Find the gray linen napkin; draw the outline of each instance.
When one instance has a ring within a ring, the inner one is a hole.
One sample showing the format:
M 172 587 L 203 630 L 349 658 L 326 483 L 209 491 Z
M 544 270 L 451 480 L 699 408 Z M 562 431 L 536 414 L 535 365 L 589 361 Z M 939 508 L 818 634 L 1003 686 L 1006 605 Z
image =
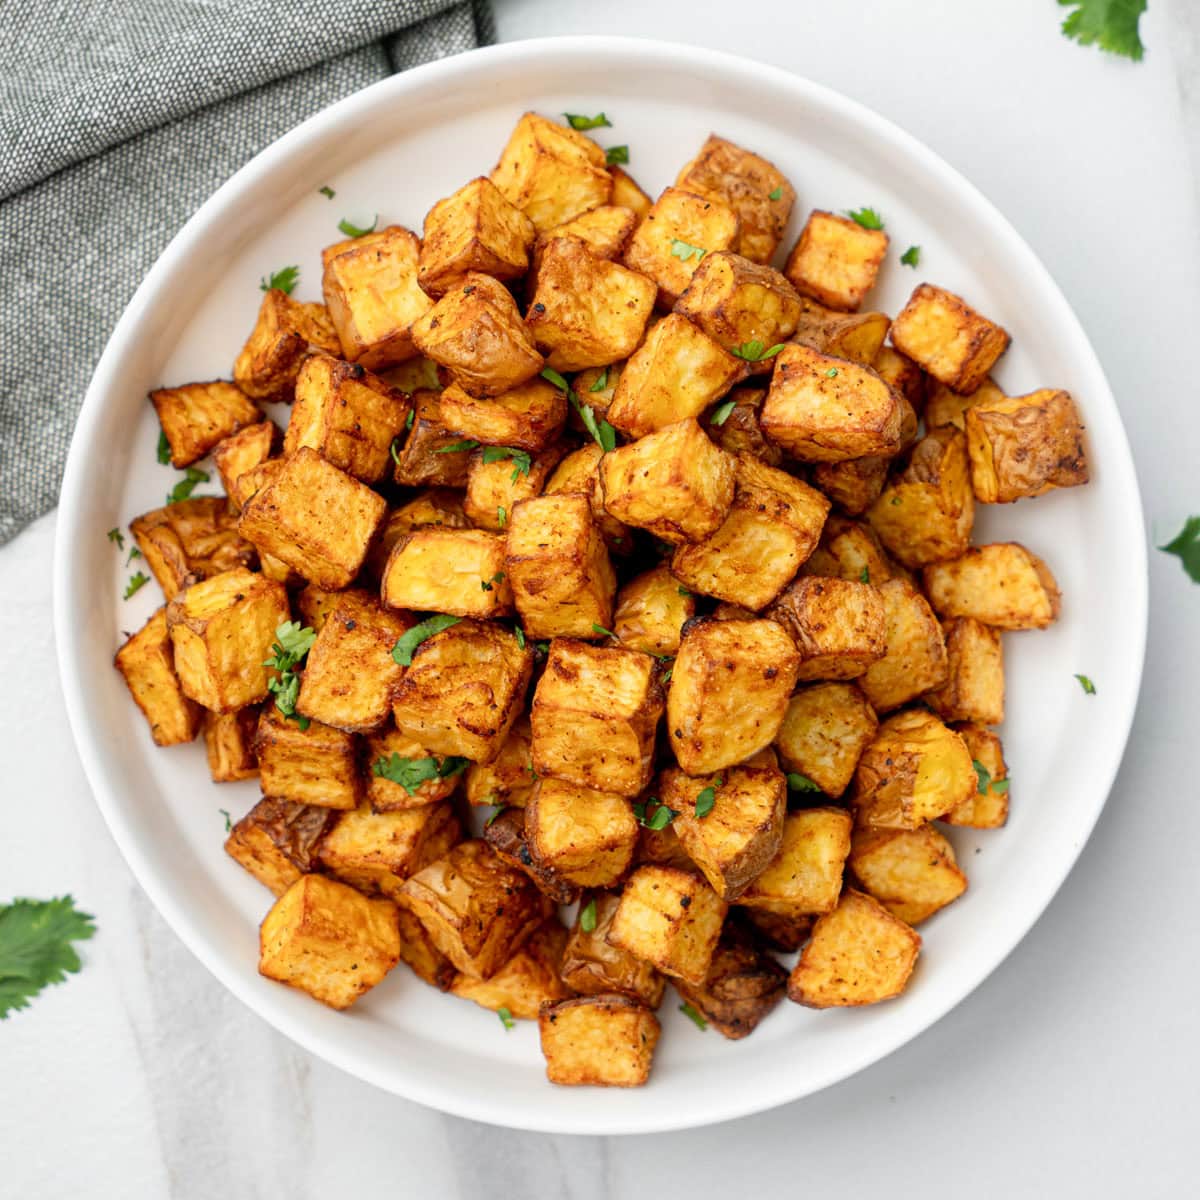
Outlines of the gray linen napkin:
M 0 252 L 0 545 L 55 504 L 74 421 L 92 371 L 116 320 L 149 267 L 184 221 L 229 175 L 275 138 L 330 103 L 399 70 L 493 41 L 494 27 L 486 0 L 209 0 L 0 1 Z

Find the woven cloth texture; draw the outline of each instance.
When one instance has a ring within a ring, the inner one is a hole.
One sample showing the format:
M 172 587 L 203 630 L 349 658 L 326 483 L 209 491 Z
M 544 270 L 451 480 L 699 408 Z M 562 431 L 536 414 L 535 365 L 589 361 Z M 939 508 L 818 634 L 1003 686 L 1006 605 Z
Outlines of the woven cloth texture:
M 138 284 L 175 232 L 220 184 L 265 146 L 321 108 L 393 73 L 495 40 L 488 0 L 282 0 L 250 5 L 241 0 L 93 0 L 34 4 L 27 0 L 0 0 L 0 245 L 0 448 L 0 545 L 55 504 L 76 414 L 107 337 Z

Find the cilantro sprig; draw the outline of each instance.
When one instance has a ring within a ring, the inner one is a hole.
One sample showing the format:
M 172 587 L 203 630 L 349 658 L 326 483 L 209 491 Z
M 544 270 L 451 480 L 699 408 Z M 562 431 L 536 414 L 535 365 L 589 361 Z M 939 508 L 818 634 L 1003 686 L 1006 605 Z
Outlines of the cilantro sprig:
M 295 720 L 302 731 L 310 726 L 310 719 L 297 713 L 295 708 L 300 685 L 300 678 L 297 671 L 316 639 L 316 632 L 310 627 L 304 627 L 296 620 L 280 623 L 275 630 L 275 640 L 271 646 L 272 655 L 262 664 L 274 669 L 278 674 L 268 680 L 268 689 L 275 697 L 275 708 L 286 718 Z
M 439 761 L 436 757 L 405 758 L 395 751 L 388 756 L 381 756 L 372 763 L 372 771 L 375 776 L 386 779 L 401 786 L 411 795 L 415 795 L 422 784 L 431 780 L 451 778 L 465 771 L 470 764 L 468 759 L 456 756 L 448 756 Z
M 580 927 L 584 933 L 590 933 L 595 930 L 597 923 L 597 908 L 595 899 L 593 898 L 580 909 L 579 920 Z
M 920 261 L 921 247 L 917 245 L 912 245 L 900 256 L 900 262 L 904 265 L 914 268 L 918 266 Z
M 676 238 L 672 240 L 670 254 L 684 262 L 688 261 L 694 256 L 698 262 L 703 259 L 707 252 L 705 248 L 688 243 L 681 239 Z
M 115 544 L 120 552 L 124 552 L 124 536 L 118 527 L 114 527 L 106 533 L 107 540 Z
M 167 506 L 172 505 L 191 498 L 196 486 L 201 483 L 208 482 L 211 474 L 190 465 L 186 470 L 184 478 L 180 480 L 168 494 L 166 500 Z
M 1139 21 L 1147 6 L 1147 0 L 1058 0 L 1059 5 L 1073 9 L 1064 19 L 1061 27 L 1063 35 L 1085 46 L 1096 45 L 1100 50 L 1141 62 L 1144 55 L 1144 46 L 1140 38 Z
M 271 290 L 279 290 L 290 296 L 298 282 L 300 273 L 299 265 L 289 265 L 260 280 L 260 290 L 264 292 Z
M 753 339 L 730 351 L 734 356 L 749 362 L 755 362 L 764 361 L 773 357 L 784 349 L 785 343 L 775 344 L 767 348 L 763 342 L 757 339 Z
M 613 126 L 611 122 L 603 111 L 595 116 L 589 117 L 585 115 L 569 113 L 563 113 L 571 128 L 577 131 L 586 131 L 598 128 Z
M 820 793 L 822 789 L 810 778 L 800 773 L 794 772 L 787 774 L 787 785 L 789 790 L 799 793 Z
M 617 165 L 628 164 L 630 158 L 628 145 L 624 144 L 610 147 L 606 151 L 606 165 Z
M 1079 683 L 1084 693 L 1088 695 L 1097 695 L 1097 690 L 1091 678 L 1083 674 L 1075 674 L 1074 676 Z
M 1200 516 L 1193 515 L 1188 517 L 1180 533 L 1168 543 L 1159 547 L 1160 551 L 1179 557 L 1185 571 L 1193 582 L 1200 583 Z
M 411 665 L 414 652 L 427 639 L 458 623 L 462 618 L 439 613 L 414 626 L 401 635 L 393 647 L 392 656 L 395 662 L 406 667 Z
M 27 1008 L 31 1000 L 47 986 L 63 982 L 67 976 L 80 971 L 82 963 L 72 943 L 90 939 L 95 932 L 94 918 L 90 914 L 77 910 L 72 896 L 66 895 L 45 901 L 19 898 L 6 905 L 0 905 L 0 1019 L 5 1019 L 12 1012 Z
M 480 444 L 477 440 L 471 439 L 464 439 L 436 449 L 434 452 L 438 454 L 447 454 L 468 451 L 476 449 Z
M 482 460 L 485 465 L 499 461 L 510 460 L 514 466 L 510 480 L 514 484 L 521 475 L 528 476 L 531 470 L 532 462 L 530 453 L 513 447 L 489 445 L 483 448 Z
M 680 814 L 652 796 L 647 802 L 637 802 L 632 805 L 633 814 L 641 826 L 656 832 L 663 830 Z M 658 805 L 648 818 L 647 809 L 650 804 Z
M 157 460 L 160 464 L 169 464 L 171 460 L 171 449 L 167 438 L 165 432 L 160 429 L 156 450 Z
M 318 192 L 328 199 L 333 199 L 337 193 L 329 185 L 324 185 L 318 189 Z
M 506 1006 L 500 1006 L 497 1010 L 497 1016 L 503 1025 L 506 1031 L 510 1031 L 516 1026 L 510 1009 Z
M 875 210 L 869 207 L 864 207 L 857 210 L 847 210 L 845 214 L 862 227 L 869 230 L 880 230 L 884 229 L 883 217 Z
M 144 573 L 139 571 L 130 577 L 123 594 L 123 599 L 128 600 L 150 581 L 148 576 Z
M 563 376 L 554 369 L 547 367 L 541 373 L 542 377 L 565 393 L 567 398 L 579 415 L 587 431 L 606 453 L 616 448 L 616 430 L 605 420 L 597 420 L 594 409 L 579 398 Z

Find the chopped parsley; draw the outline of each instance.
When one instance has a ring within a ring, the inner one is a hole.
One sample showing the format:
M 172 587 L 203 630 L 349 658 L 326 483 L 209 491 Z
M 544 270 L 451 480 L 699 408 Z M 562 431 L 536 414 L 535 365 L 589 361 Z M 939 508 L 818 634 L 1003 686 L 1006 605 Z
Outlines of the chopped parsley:
M 123 598 L 127 600 L 140 590 L 143 586 L 149 582 L 149 576 L 138 570 L 129 580 L 123 594 Z
M 589 117 L 584 115 L 568 113 L 564 114 L 571 128 L 577 131 L 585 131 L 605 127 L 611 127 L 611 123 L 603 111 L 595 116 Z
M 415 649 L 429 638 L 458 623 L 461 618 L 443 614 L 439 614 L 429 618 L 406 631 L 397 641 L 392 651 L 393 660 L 400 665 L 410 666 Z
M 835 367 L 831 367 L 825 372 L 826 378 L 836 378 L 839 374 L 839 369 Z
M 726 421 L 736 406 L 736 400 L 729 399 L 718 406 L 712 415 L 711 422 L 713 426 L 722 426 Z
M 178 482 L 167 496 L 166 505 L 172 505 L 191 498 L 196 486 L 210 479 L 210 474 L 197 468 L 189 466 L 186 470 L 184 478 Z
M 405 432 L 411 431 L 414 423 L 415 413 L 415 409 L 410 408 L 407 415 L 405 423 Z
M 19 898 L 6 905 L 0 905 L 0 1019 L 4 1019 L 12 1012 L 28 1007 L 30 1001 L 47 986 L 65 981 L 66 976 L 80 971 L 82 963 L 72 943 L 90 939 L 95 931 L 94 919 L 90 914 L 78 911 L 70 894 L 45 901 Z
M 470 439 L 465 439 L 439 448 L 434 452 L 438 454 L 446 454 L 473 450 L 478 447 L 480 443 L 476 440 Z
M 488 592 L 493 591 L 493 585 L 501 582 L 505 579 L 505 575 L 503 571 L 499 571 L 489 580 L 480 581 L 481 590 Z
M 606 161 L 607 165 L 629 164 L 629 146 L 624 144 L 610 147 L 606 151 Z
M 604 391 L 608 385 L 609 367 L 605 367 L 594 383 L 589 387 L 589 392 L 595 393 Z
M 319 193 L 326 197 L 328 199 L 333 199 L 337 193 L 332 188 L 326 185 L 318 189 Z
M 690 244 L 677 238 L 672 240 L 670 253 L 685 263 L 694 256 L 698 263 L 708 251 L 704 248 Z
M 979 795 L 998 794 L 1005 794 L 1009 788 L 1009 783 L 1008 779 L 993 780 L 987 768 L 978 760 L 973 760 L 973 764 L 977 777 L 977 791 Z
M 611 631 L 596 623 L 592 623 L 592 628 L 595 634 L 606 636 L 610 638 L 617 639 L 617 635 Z
M 1096 688 L 1092 680 L 1087 675 L 1081 674 L 1075 674 L 1075 677 L 1079 682 L 1084 693 L 1088 695 L 1096 695 Z
M 1126 57 L 1134 61 L 1141 61 L 1144 54 L 1144 46 L 1140 38 L 1139 25 L 1140 17 L 1147 9 L 1147 0 L 1058 0 L 1059 5 L 1074 9 L 1065 18 L 1061 28 L 1064 35 L 1085 46 L 1095 45 L 1103 51 Z
M 161 464 L 168 464 L 171 460 L 171 451 L 169 443 L 164 431 L 160 430 L 157 446 L 157 461 Z
M 590 933 L 595 930 L 597 922 L 597 913 L 596 902 L 593 897 L 586 905 L 581 908 L 579 916 L 579 920 L 580 928 L 586 933 Z
M 882 216 L 872 208 L 865 207 L 858 210 L 848 210 L 846 215 L 862 227 L 869 230 L 883 230 L 884 224 Z
M 822 789 L 810 778 L 802 774 L 793 772 L 787 774 L 787 785 L 789 790 L 801 793 L 820 793 Z
M 865 584 L 870 584 L 870 574 L 868 566 L 864 566 L 859 573 L 859 581 Z
M 224 818 L 225 828 L 225 832 L 230 833 L 232 829 L 231 815 L 229 811 L 219 807 L 218 811 Z
M 411 795 L 415 795 L 420 786 L 427 781 L 451 778 L 465 771 L 470 764 L 467 758 L 450 755 L 439 761 L 436 757 L 405 758 L 393 751 L 389 756 L 381 756 L 372 763 L 372 771 L 375 776 L 386 779 L 401 786 Z
M 397 467 L 401 465 L 398 447 L 401 445 L 401 438 L 398 436 L 393 438 L 390 447 L 390 451 L 391 457 Z
M 497 1010 L 497 1015 L 504 1027 L 506 1031 L 511 1031 L 515 1026 L 511 1011 L 507 1006 L 500 1006 Z
M 316 632 L 310 627 L 302 627 L 298 621 L 282 622 L 275 630 L 275 640 L 271 648 L 273 655 L 262 664 L 273 669 L 278 673 L 267 681 L 268 691 L 275 696 L 275 707 L 285 718 L 295 720 L 302 731 L 310 726 L 310 719 L 297 713 L 295 708 L 301 679 L 296 671 L 316 640 Z
M 518 645 L 521 650 L 524 650 L 526 646 L 526 636 L 523 629 L 520 625 L 514 626 L 514 635 Z
M 632 805 L 633 812 L 640 825 L 653 831 L 660 831 L 666 828 L 679 814 L 674 810 L 652 797 L 648 802 L 637 802 Z M 648 819 L 646 815 L 648 803 L 655 803 L 657 807 Z
M 768 198 L 772 201 L 779 201 L 782 197 L 782 186 L 776 186 L 772 191 L 768 193 Z
M 499 461 L 511 460 L 514 466 L 510 482 L 515 483 L 520 475 L 528 476 L 532 465 L 531 455 L 525 451 L 510 447 L 489 445 L 484 448 L 482 458 L 484 465 Z
M 683 597 L 688 597 L 693 594 L 690 590 L 680 584 L 677 588 L 677 594 Z
M 107 532 L 106 536 L 108 540 L 116 545 L 119 551 L 124 552 L 124 536 L 118 527 L 114 527 Z
M 715 790 L 723 785 L 723 779 L 718 776 L 710 786 L 706 787 L 699 792 L 695 801 L 695 816 L 699 819 L 710 814 L 715 805 Z
M 597 421 L 593 408 L 580 400 L 563 376 L 552 368 L 546 367 L 541 373 L 542 377 L 564 392 L 570 402 L 578 413 L 587 431 L 606 453 L 616 448 L 616 430 L 605 420 Z
M 504 505 L 497 505 L 497 522 L 500 529 L 506 528 L 508 521 L 507 511 Z
M 142 557 L 142 553 L 138 547 L 134 544 L 131 548 L 125 564 L 127 566 L 135 559 Z
M 343 218 L 338 223 L 338 230 L 350 238 L 359 238 L 375 231 L 378 221 L 377 213 L 372 223 L 369 227 L 360 227 L 355 225 L 347 219 Z
M 486 829 L 490 827 L 506 810 L 508 806 L 502 804 L 496 806 L 485 822 L 484 827 Z M 488 798 L 494 800 L 494 796 Z
M 915 268 L 919 265 L 921 249 L 919 245 L 912 245 L 900 256 L 900 262 L 904 265 Z
M 761 340 L 751 339 L 740 346 L 730 351 L 734 356 L 749 362 L 759 362 L 773 357 L 783 350 L 785 343 L 779 343 L 767 348 Z
M 692 1004 L 685 1001 L 679 1005 L 679 1010 L 702 1031 L 706 1031 L 708 1027 L 708 1022 Z
M 300 270 L 298 265 L 291 265 L 283 268 L 260 280 L 260 290 L 264 292 L 272 290 L 279 290 L 290 295 L 298 282 Z
M 1178 556 L 1185 571 L 1193 582 L 1200 583 L 1200 516 L 1188 516 L 1183 528 L 1177 536 L 1165 545 L 1158 547 L 1162 552 Z

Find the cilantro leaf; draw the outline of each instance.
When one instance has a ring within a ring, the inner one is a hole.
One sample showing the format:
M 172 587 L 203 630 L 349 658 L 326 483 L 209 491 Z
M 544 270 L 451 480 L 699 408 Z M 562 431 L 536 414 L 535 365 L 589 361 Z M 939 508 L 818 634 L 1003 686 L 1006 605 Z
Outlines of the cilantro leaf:
M 522 475 L 528 476 L 531 468 L 532 462 L 530 453 L 511 447 L 490 445 L 483 448 L 482 460 L 485 465 L 498 461 L 509 460 L 515 465 L 510 482 L 515 483 L 518 477 Z
M 698 794 L 695 801 L 695 815 L 698 819 L 707 816 L 712 810 L 715 805 L 715 790 L 723 785 L 723 780 L 719 777 L 714 780 L 713 784 L 701 790 Z
M 864 566 L 860 572 L 859 577 L 860 582 L 868 584 L 870 583 L 870 576 L 869 567 Z
M 264 292 L 271 290 L 279 290 L 290 295 L 298 282 L 300 271 L 299 265 L 291 265 L 274 272 L 270 276 L 260 279 L 260 290 Z
M 580 928 L 586 933 L 591 933 L 596 929 L 597 919 L 596 900 L 593 898 L 580 910 L 579 919 Z
M 839 369 L 835 367 L 830 367 L 825 373 L 826 377 L 831 378 L 836 378 L 839 374 Z
M 116 545 L 119 551 L 124 552 L 124 536 L 118 527 L 114 527 L 106 533 L 107 540 Z
M 295 671 L 316 641 L 315 631 L 309 627 L 304 627 L 297 621 L 282 622 L 275 630 L 275 640 L 271 647 L 272 655 L 263 665 L 273 668 L 278 674 L 268 680 L 267 688 L 275 697 L 275 708 L 286 718 L 295 720 L 302 731 L 310 726 L 310 719 L 297 713 L 295 708 L 300 686 L 300 678 Z
M 775 344 L 769 348 L 765 347 L 763 342 L 757 339 L 753 339 L 744 343 L 740 346 L 730 351 L 734 356 L 749 362 L 759 362 L 773 357 L 783 350 L 784 343 Z
M 1193 582 L 1200 583 L 1200 516 L 1188 516 L 1183 528 L 1177 536 L 1165 545 L 1158 547 L 1162 552 L 1175 555 L 1179 557 L 1186 572 Z
M 378 214 L 376 214 L 372 223 L 369 227 L 360 227 L 355 225 L 347 219 L 343 218 L 338 223 L 338 229 L 349 238 L 359 238 L 375 231 L 378 221 Z
M 398 448 L 401 443 L 401 438 L 397 436 L 393 438 L 389 448 L 391 457 L 397 467 L 401 466 Z
M 90 939 L 96 930 L 92 915 L 77 910 L 70 894 L 46 901 L 19 898 L 7 905 L 0 905 L 0 1020 L 11 1012 L 26 1008 L 31 1000 L 46 986 L 63 982 L 69 973 L 77 973 L 82 965 L 72 942 Z
M 504 1027 L 506 1031 L 511 1031 L 515 1026 L 511 1011 L 507 1006 L 500 1006 L 497 1010 L 497 1015 Z
M 395 751 L 388 757 L 381 756 L 372 763 L 373 774 L 402 786 L 410 795 L 414 795 L 423 783 L 430 780 L 451 778 L 467 769 L 470 761 L 464 757 L 448 756 L 440 761 L 434 757 L 414 759 L 404 758 Z
M 679 1010 L 702 1031 L 706 1031 L 708 1026 L 708 1022 L 692 1004 L 688 1002 L 684 1002 L 679 1005 Z
M 604 112 L 602 112 L 593 117 L 569 113 L 563 113 L 571 128 L 577 131 L 584 131 L 604 127 L 611 127 L 611 123 Z
M 1134 61 L 1142 61 L 1145 48 L 1140 38 L 1139 25 L 1140 17 L 1147 9 L 1147 0 L 1058 0 L 1058 5 L 1073 8 L 1062 23 L 1062 34 L 1084 46 L 1097 45 L 1101 50 L 1128 58 Z
M 225 832 L 229 834 L 232 830 L 232 826 L 231 815 L 229 811 L 219 807 L 217 811 L 224 817 Z
M 875 210 L 867 206 L 858 210 L 847 210 L 846 215 L 862 227 L 869 230 L 882 230 L 884 226 L 883 217 Z
M 445 454 L 473 450 L 479 446 L 479 441 L 471 439 L 465 439 L 437 449 L 434 453 L 441 454 Z
M 145 584 L 149 582 L 149 577 L 139 570 L 129 580 L 122 597 L 127 600 L 140 590 Z
M 606 150 L 606 161 L 607 165 L 629 164 L 629 149 L 628 145 L 618 145 L 610 147 Z
M 171 460 L 171 452 L 169 443 L 164 431 L 160 430 L 157 446 L 157 461 L 161 464 L 169 464 Z
M 189 466 L 186 470 L 184 478 L 178 482 L 167 496 L 166 504 L 171 505 L 190 498 L 195 488 L 199 483 L 206 482 L 210 479 L 210 474 L 197 468 Z
M 768 199 L 772 201 L 779 201 L 782 197 L 782 186 L 776 186 L 772 191 L 768 193 Z
M 912 245 L 900 256 L 900 262 L 904 265 L 911 267 L 915 269 L 919 264 L 920 260 L 921 247 L 917 245 Z
M 131 547 L 131 548 L 125 564 L 127 567 L 134 559 L 143 557 L 139 548 L 135 545 Z
M 581 401 L 562 375 L 551 368 L 544 368 L 540 375 L 564 392 L 568 399 L 577 412 L 587 431 L 606 453 L 612 451 L 616 445 L 616 430 L 605 420 L 597 421 L 594 409 L 589 405 Z
M 736 400 L 729 399 L 718 406 L 711 418 L 710 424 L 718 427 L 724 424 L 736 406 Z
M 404 666 L 411 666 L 413 654 L 417 647 L 429 638 L 458 623 L 460 617 L 438 614 L 416 625 L 404 633 L 397 641 L 392 651 L 392 656 L 395 662 Z
M 1080 674 L 1075 674 L 1075 677 L 1079 682 L 1084 693 L 1088 695 L 1093 695 L 1097 694 L 1095 685 L 1088 675 Z
M 705 248 L 690 244 L 677 238 L 672 240 L 670 254 L 685 262 L 694 256 L 700 262 L 707 252 Z
M 405 424 L 405 433 L 411 431 L 414 423 L 415 413 L 415 409 L 410 408 L 407 414 Z
M 802 774 L 793 772 L 787 774 L 787 785 L 789 790 L 801 793 L 820 793 L 822 789 L 810 778 Z
M 333 199 L 337 193 L 332 188 L 327 185 L 325 185 L 318 189 L 319 193 L 326 197 L 328 199 Z

